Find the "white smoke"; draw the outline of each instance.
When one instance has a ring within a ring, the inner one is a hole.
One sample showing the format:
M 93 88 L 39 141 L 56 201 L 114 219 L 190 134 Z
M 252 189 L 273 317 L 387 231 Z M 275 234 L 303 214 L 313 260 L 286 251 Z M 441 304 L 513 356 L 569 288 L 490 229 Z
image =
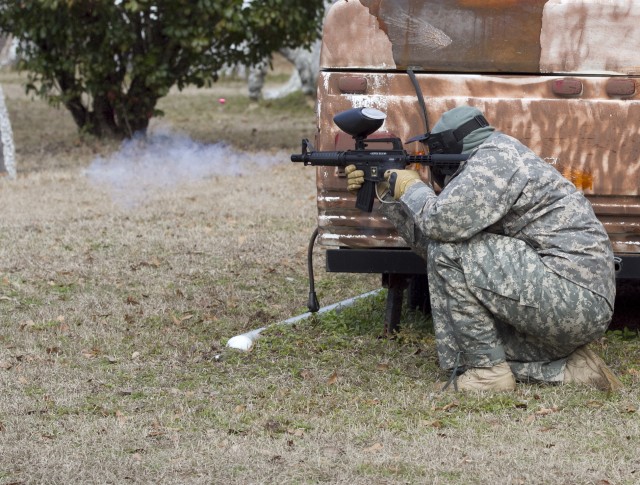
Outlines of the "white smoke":
M 283 153 L 275 154 L 264 152 L 245 152 L 238 150 L 223 142 L 208 144 L 198 142 L 185 135 L 179 134 L 160 128 L 144 137 L 140 136 L 124 141 L 118 151 L 107 157 L 98 156 L 84 172 L 91 183 L 108 191 L 116 203 L 129 207 L 138 205 L 155 192 L 217 176 L 238 176 L 249 172 L 252 167 L 261 166 L 271 166 L 284 161 L 288 157 Z

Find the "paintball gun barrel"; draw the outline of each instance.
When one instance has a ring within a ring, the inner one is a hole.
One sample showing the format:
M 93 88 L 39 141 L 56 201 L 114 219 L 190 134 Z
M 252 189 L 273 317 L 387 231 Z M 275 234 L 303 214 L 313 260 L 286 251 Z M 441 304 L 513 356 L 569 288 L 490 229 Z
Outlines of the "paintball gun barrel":
M 441 176 L 452 175 L 458 170 L 461 162 L 467 159 L 469 155 L 455 154 L 410 155 L 403 148 L 401 140 L 397 137 L 370 139 L 366 138 L 381 126 L 386 116 L 383 112 L 370 108 L 355 108 L 338 114 L 333 118 L 336 125 L 355 139 L 355 149 L 343 151 L 315 151 L 308 139 L 303 139 L 301 153 L 291 155 L 291 161 L 313 166 L 328 166 L 345 167 L 352 164 L 364 172 L 364 183 L 357 193 L 356 208 L 371 213 L 376 195 L 376 184 L 385 180 L 384 175 L 387 170 L 402 169 L 411 164 L 427 165 Z M 392 149 L 367 149 L 368 144 L 391 143 Z M 425 137 L 416 137 L 409 141 L 422 141 Z

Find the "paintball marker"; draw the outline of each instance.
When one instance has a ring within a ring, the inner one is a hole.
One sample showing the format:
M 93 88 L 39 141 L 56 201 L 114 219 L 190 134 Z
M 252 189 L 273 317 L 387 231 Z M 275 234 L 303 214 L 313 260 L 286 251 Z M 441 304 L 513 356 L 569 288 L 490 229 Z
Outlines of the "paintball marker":
M 439 176 L 453 175 L 458 169 L 461 162 L 467 159 L 469 155 L 457 154 L 444 154 L 410 155 L 403 148 L 402 142 L 398 137 L 370 139 L 367 138 L 382 126 L 386 116 L 384 112 L 371 108 L 354 108 L 337 114 L 333 120 L 339 128 L 355 139 L 355 149 L 343 151 L 315 151 L 309 140 L 303 139 L 301 154 L 291 154 L 291 162 L 301 162 L 305 165 L 345 167 L 352 164 L 364 172 L 364 183 L 357 193 L 356 208 L 371 213 L 376 195 L 376 184 L 385 180 L 384 175 L 387 170 L 402 169 L 411 164 L 419 164 L 428 166 Z M 375 143 L 390 143 L 393 149 L 367 149 L 368 145 Z M 429 135 L 423 135 L 410 139 L 407 143 L 418 141 L 424 142 Z

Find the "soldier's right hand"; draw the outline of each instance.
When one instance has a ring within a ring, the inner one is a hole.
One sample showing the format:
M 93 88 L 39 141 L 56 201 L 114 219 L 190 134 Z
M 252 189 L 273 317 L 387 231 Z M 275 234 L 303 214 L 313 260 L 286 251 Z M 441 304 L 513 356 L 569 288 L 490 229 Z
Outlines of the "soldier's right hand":
M 356 193 L 362 186 L 364 182 L 364 171 L 356 169 L 358 168 L 354 165 L 349 165 L 345 167 L 345 172 L 347 176 L 347 188 L 349 192 Z

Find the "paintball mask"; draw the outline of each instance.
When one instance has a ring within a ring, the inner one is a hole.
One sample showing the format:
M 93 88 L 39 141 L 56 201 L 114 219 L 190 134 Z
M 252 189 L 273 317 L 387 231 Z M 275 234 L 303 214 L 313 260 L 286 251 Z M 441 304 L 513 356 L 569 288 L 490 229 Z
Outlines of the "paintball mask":
M 431 154 L 459 154 L 463 152 L 467 153 L 480 144 L 488 137 L 493 130 L 479 109 L 468 106 L 460 106 L 445 112 L 434 126 L 432 132 L 420 140 L 427 145 Z M 450 178 L 436 168 L 432 168 L 431 172 L 434 180 L 440 188 L 444 188 Z M 465 144 L 465 136 L 467 139 Z
M 425 141 L 431 154 L 460 154 L 463 150 L 463 139 L 472 132 L 480 128 L 490 125 L 481 113 L 455 129 L 451 129 L 429 134 Z M 436 124 L 435 130 L 439 124 Z

